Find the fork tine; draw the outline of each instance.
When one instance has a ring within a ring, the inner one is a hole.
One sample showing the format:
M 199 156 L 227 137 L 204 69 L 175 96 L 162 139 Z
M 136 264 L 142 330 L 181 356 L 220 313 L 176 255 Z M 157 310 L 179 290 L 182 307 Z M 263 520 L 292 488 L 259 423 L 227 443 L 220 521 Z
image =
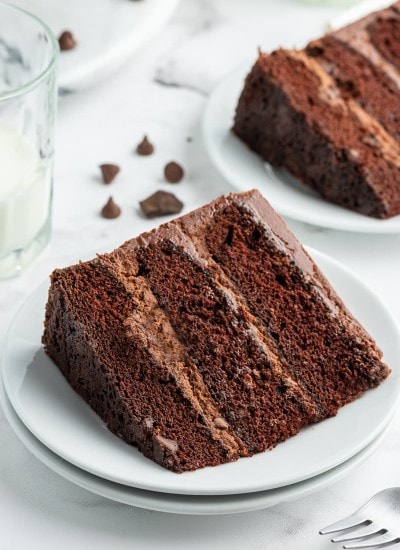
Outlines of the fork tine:
M 329 525 L 319 531 L 320 535 L 328 534 L 349 529 L 368 525 L 373 522 L 367 518 L 356 514 L 353 514 L 343 519 Z
M 377 549 L 392 546 L 396 544 L 400 543 L 400 537 L 396 537 L 389 533 L 385 533 L 385 534 L 378 537 L 372 539 L 372 538 L 367 541 L 355 543 L 346 544 L 342 547 L 347 550 L 375 548 Z
M 368 525 L 361 528 L 356 528 L 350 532 L 343 535 L 339 535 L 331 539 L 332 542 L 345 542 L 358 539 L 364 539 L 364 540 L 368 537 L 376 536 L 384 534 L 388 531 L 382 528 L 378 528 L 372 523 L 368 524 Z

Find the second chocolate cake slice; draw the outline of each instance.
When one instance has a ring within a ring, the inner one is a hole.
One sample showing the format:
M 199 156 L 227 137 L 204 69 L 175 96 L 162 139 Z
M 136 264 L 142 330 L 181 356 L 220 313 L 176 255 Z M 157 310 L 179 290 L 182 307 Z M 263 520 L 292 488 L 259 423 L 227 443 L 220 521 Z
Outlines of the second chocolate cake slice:
M 311 43 L 304 50 L 288 50 L 280 49 L 269 54 L 261 53 L 248 76 L 237 106 L 233 129 L 235 134 L 272 166 L 287 171 L 329 201 L 368 216 L 385 219 L 400 214 L 400 98 L 400 51 L 396 39 L 400 26 L 400 1 L 391 7 L 376 13 Z

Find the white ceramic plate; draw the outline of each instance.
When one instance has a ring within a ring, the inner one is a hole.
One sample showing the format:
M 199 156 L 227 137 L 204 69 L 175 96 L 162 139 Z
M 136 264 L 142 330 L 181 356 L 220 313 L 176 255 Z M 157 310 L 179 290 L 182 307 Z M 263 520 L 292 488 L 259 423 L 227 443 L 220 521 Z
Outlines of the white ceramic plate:
M 359 214 L 328 202 L 307 187 L 282 173 L 275 171 L 250 149 L 230 131 L 238 99 L 244 84 L 244 79 L 251 67 L 250 63 L 237 69 L 220 84 L 209 98 L 202 122 L 202 134 L 205 147 L 213 164 L 232 186 L 237 190 L 243 191 L 253 187 L 259 189 L 277 211 L 282 215 L 301 222 L 334 229 L 370 233 L 400 233 L 400 215 L 388 220 L 379 220 Z
M 93 84 L 109 75 L 124 64 L 140 47 L 153 38 L 167 21 L 180 0 L 69 0 L 65 1 L 43 0 L 14 0 L 13 3 L 33 13 L 49 25 L 57 37 L 64 30 L 72 31 L 78 43 L 76 48 L 69 51 L 61 52 L 59 64 L 59 87 L 61 92 L 71 92 Z
M 386 360 L 393 370 L 389 379 L 378 388 L 368 392 L 360 399 L 342 408 L 336 417 L 312 426 L 270 451 L 232 463 L 177 475 L 159 466 L 109 432 L 100 419 L 90 408 L 69 386 L 59 371 L 43 352 L 40 341 L 43 325 L 43 315 L 47 294 L 47 282 L 40 286 L 25 302 L 10 327 L 3 356 L 3 378 L 7 393 L 17 413 L 30 431 L 50 449 L 69 462 L 97 476 L 119 483 L 153 491 L 197 495 L 215 495 L 254 492 L 283 486 L 310 478 L 330 469 L 347 460 L 361 450 L 379 434 L 394 412 L 400 393 L 400 380 L 398 362 L 400 354 L 399 334 L 395 322 L 377 297 L 359 280 L 342 266 L 326 256 L 313 250 L 312 254 L 350 308 L 372 334 L 384 351 Z
M 338 481 L 366 459 L 380 444 L 390 430 L 391 423 L 368 445 L 353 457 L 337 467 L 307 481 L 302 482 L 279 489 L 241 495 L 215 496 L 188 496 L 154 492 L 137 489 L 111 482 L 90 474 L 67 462 L 51 451 L 29 432 L 13 409 L 6 395 L 0 379 L 0 399 L 7 418 L 14 431 L 24 445 L 40 460 L 51 469 L 66 479 L 87 490 L 112 500 L 133 506 L 164 512 L 183 514 L 207 515 L 240 513 L 254 511 L 273 506 L 280 503 L 305 497 L 311 493 L 320 490 Z

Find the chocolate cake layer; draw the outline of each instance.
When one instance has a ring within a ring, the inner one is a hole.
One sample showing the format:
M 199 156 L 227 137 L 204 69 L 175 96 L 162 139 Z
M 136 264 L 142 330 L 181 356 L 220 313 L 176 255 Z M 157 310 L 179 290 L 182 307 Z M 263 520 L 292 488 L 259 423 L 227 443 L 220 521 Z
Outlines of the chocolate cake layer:
M 111 431 L 163 466 L 178 472 L 219 464 L 271 448 L 296 433 L 304 426 L 335 414 L 340 406 L 358 397 L 362 392 L 379 384 L 389 373 L 374 342 L 346 309 L 326 280 L 284 223 L 257 191 L 221 198 L 196 211 L 126 243 L 111 253 L 53 273 L 47 308 L 43 340 L 46 351 L 72 386 L 102 418 Z
M 299 262 L 294 261 L 293 256 L 284 246 L 280 247 L 273 235 L 266 231 L 261 222 L 255 225 L 255 218 L 262 219 L 258 207 L 254 210 L 246 204 L 242 206 L 229 206 L 216 216 L 205 232 L 207 245 L 211 254 L 247 301 L 250 309 L 258 317 L 278 348 L 280 356 L 284 357 L 291 376 L 313 397 L 318 408 L 318 418 L 335 415 L 339 406 L 355 399 L 363 391 L 381 380 L 382 368 L 375 369 L 380 355 L 371 348 L 370 337 L 359 331 L 355 335 L 351 329 L 353 322 L 330 289 L 326 286 L 316 267 L 303 255 Z M 264 266 L 262 272 L 258 269 L 260 264 Z M 368 378 L 364 378 L 367 365 Z
M 396 64 L 400 59 L 395 45 L 395 34 L 389 42 L 387 25 L 395 33 L 400 21 L 400 17 L 395 8 L 389 8 L 311 43 L 303 50 L 278 50 L 268 55 L 261 53 L 247 78 L 237 106 L 233 130 L 250 148 L 275 167 L 286 170 L 330 201 L 363 214 L 379 218 L 388 218 L 400 214 L 400 98 L 400 76 Z
M 261 451 L 297 432 L 313 418 L 313 404 L 307 405 L 305 395 L 282 370 L 274 353 L 269 354 L 269 345 L 261 340 L 247 313 L 236 300 L 235 295 L 211 274 L 207 259 L 200 257 L 190 241 L 175 226 L 173 234 L 168 230 L 139 239 L 140 249 L 137 253 L 141 271 L 149 283 L 151 289 L 172 325 L 178 338 L 196 365 L 212 397 L 219 407 L 222 416 L 245 443 L 250 453 Z
M 382 65 L 376 65 L 365 55 L 351 47 L 348 43 L 338 39 L 333 33 L 309 44 L 306 50 L 307 55 L 317 60 L 323 69 L 331 76 L 339 90 L 342 98 L 355 100 L 367 113 L 378 121 L 382 126 L 396 141 L 400 141 L 400 87 L 382 67 Z

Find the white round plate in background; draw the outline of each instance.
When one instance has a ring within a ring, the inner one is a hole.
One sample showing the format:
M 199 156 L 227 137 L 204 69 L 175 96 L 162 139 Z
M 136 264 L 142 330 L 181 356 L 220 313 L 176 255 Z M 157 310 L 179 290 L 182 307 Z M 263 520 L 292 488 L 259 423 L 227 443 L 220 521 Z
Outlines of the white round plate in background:
M 74 49 L 60 53 L 58 81 L 61 93 L 72 92 L 93 84 L 108 76 L 123 65 L 136 51 L 155 36 L 166 23 L 180 0 L 66 0 L 62 1 L 48 0 L 13 0 L 12 3 L 32 13 L 48 24 L 57 37 L 65 30 L 71 31 L 76 39 L 77 45 Z
M 384 352 L 384 359 L 393 370 L 388 380 L 375 389 L 367 392 L 359 399 L 341 409 L 335 417 L 306 428 L 271 451 L 262 453 L 227 464 L 178 475 L 158 465 L 109 432 L 102 421 L 68 384 L 58 369 L 44 353 L 41 343 L 41 338 L 48 283 L 43 283 L 24 303 L 11 324 L 6 340 L 3 356 L 2 373 L 7 394 L 17 414 L 33 435 L 51 450 L 67 461 L 92 474 L 114 482 L 147 490 L 170 493 L 197 495 L 225 495 L 269 490 L 305 480 L 332 469 L 352 457 L 378 436 L 394 413 L 400 394 L 400 369 L 398 363 L 400 352 L 399 332 L 395 322 L 380 300 L 359 279 L 340 264 L 319 252 L 311 251 L 314 258 L 351 311 L 374 337 Z

